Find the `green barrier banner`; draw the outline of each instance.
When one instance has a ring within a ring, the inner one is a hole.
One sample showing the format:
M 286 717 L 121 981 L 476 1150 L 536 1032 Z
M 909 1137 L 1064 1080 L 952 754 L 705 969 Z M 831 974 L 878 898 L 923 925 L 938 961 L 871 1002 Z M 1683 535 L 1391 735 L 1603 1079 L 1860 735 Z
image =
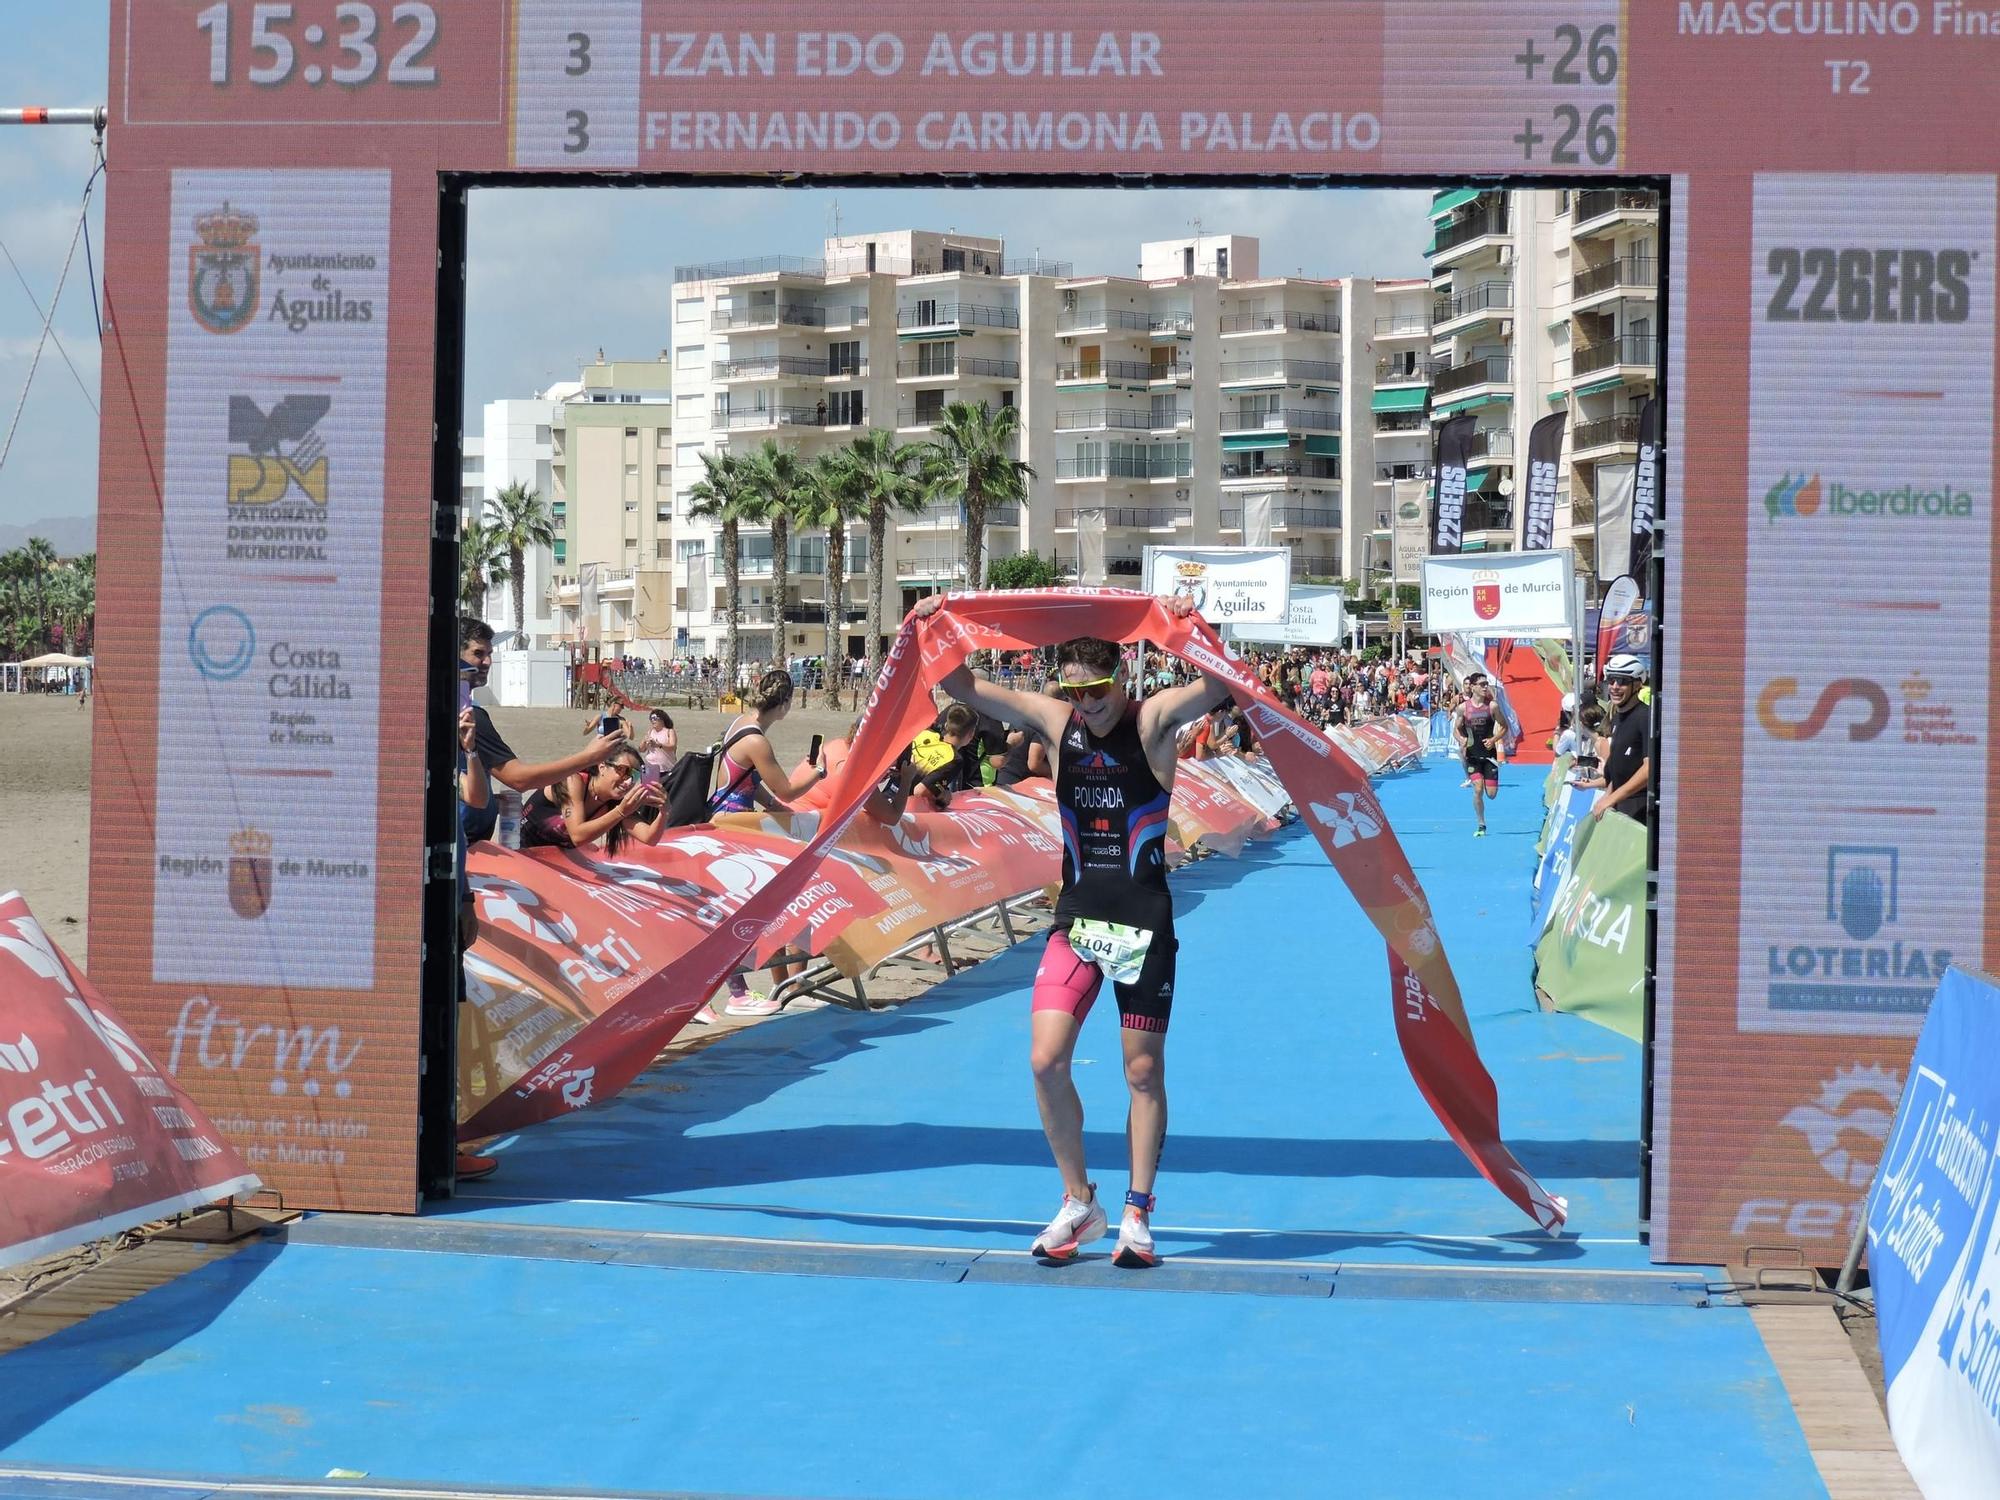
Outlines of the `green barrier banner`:
M 1542 797 L 1545 809 L 1544 824 L 1534 849 L 1538 864 L 1544 858 L 1551 832 L 1558 820 L 1560 795 L 1574 757 L 1566 755 L 1557 757 L 1551 766 L 1543 784 Z
M 1577 824 L 1571 865 L 1547 908 L 1547 920 L 1536 948 L 1536 987 L 1559 1010 L 1587 1018 L 1635 1040 L 1640 1039 L 1643 1005 L 1646 875 L 1646 829 L 1639 823 L 1613 810 L 1595 821 L 1586 817 Z

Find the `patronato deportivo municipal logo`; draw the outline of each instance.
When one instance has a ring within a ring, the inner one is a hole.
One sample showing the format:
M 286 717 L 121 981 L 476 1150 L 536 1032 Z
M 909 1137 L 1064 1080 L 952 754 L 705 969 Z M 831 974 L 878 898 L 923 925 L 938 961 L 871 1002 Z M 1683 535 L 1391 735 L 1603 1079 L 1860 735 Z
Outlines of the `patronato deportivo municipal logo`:
M 189 247 L 188 305 L 198 325 L 215 334 L 234 334 L 249 324 L 258 312 L 261 291 L 260 248 L 255 239 L 260 221 L 251 213 L 231 208 L 226 201 L 219 209 L 195 216 L 192 224 L 200 242 Z
M 1884 487 L 1853 487 L 1839 481 L 1823 482 L 1820 473 L 1788 472 L 1765 492 L 1763 507 L 1770 525 L 1782 519 L 1808 519 L 1821 515 L 1842 519 L 1858 516 L 1883 516 L 1914 520 L 1961 519 L 1973 515 L 1971 493 L 1947 483 L 1932 487 L 1918 482 Z
M 1501 608 L 1501 587 L 1498 573 L 1491 570 L 1484 570 L 1474 574 L 1472 593 L 1472 602 L 1475 614 L 1480 620 L 1491 621 L 1497 617 Z
M 271 506 L 294 496 L 321 509 L 327 505 L 329 471 L 324 442 L 317 428 L 332 406 L 331 396 L 290 394 L 278 398 L 267 413 L 248 395 L 231 395 L 228 407 L 228 441 L 238 450 L 227 455 L 227 502 L 232 506 Z
M 267 911 L 271 899 L 273 869 L 271 836 L 253 827 L 246 827 L 230 837 L 230 858 L 228 864 L 228 894 L 230 907 L 238 916 L 247 920 L 259 918 Z

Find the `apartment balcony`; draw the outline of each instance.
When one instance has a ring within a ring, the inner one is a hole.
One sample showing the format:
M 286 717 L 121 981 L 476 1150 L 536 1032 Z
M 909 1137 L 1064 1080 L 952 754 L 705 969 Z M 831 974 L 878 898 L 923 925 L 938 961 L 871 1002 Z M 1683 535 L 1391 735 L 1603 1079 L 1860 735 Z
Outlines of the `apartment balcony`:
M 1658 263 L 1650 256 L 1633 256 L 1614 259 L 1606 264 L 1577 272 L 1570 282 L 1570 311 L 1574 314 L 1600 307 L 1624 297 L 1656 300 L 1658 289 Z
M 998 528 L 1018 529 L 1020 525 L 1020 506 L 996 505 L 989 505 L 984 512 L 984 525 L 989 528 Z
M 1057 333 L 1067 335 L 1121 331 L 1150 332 L 1152 321 L 1148 315 L 1123 309 L 1080 307 L 1059 312 L 1057 320 Z
M 1225 433 L 1274 432 L 1337 432 L 1341 429 L 1338 410 L 1324 408 L 1293 407 L 1277 410 L 1249 409 L 1223 410 L 1220 429 Z
M 1420 315 L 1377 317 L 1373 325 L 1376 340 L 1419 340 L 1429 337 L 1431 332 L 1431 321 Z
M 864 305 L 843 304 L 827 306 L 824 326 L 829 332 L 867 327 L 869 321 L 869 308 Z
M 1186 388 L 1192 386 L 1193 374 L 1191 363 L 1177 361 L 1170 363 L 1156 363 L 1148 366 L 1147 377 L 1148 383 L 1154 385 L 1170 385 Z
M 1294 549 L 1291 559 L 1291 578 L 1295 581 L 1310 579 L 1335 579 L 1341 576 L 1341 563 L 1337 556 L 1304 554 Z
M 1193 415 L 1191 407 L 1179 405 L 1171 407 L 1155 406 L 1149 415 L 1148 430 L 1155 435 L 1165 435 L 1193 430 Z
M 1148 321 L 1148 330 L 1153 340 L 1161 340 L 1191 337 L 1194 331 L 1194 319 L 1190 313 L 1170 312 L 1152 316 Z
M 869 362 L 866 358 L 844 361 L 837 367 L 825 369 L 825 378 L 829 381 L 864 378 L 869 374 Z
M 1652 335 L 1628 335 L 1606 338 L 1596 343 L 1579 346 L 1572 350 L 1571 361 L 1572 376 L 1578 379 L 1591 375 L 1630 379 L 1650 379 L 1655 371 L 1657 347 Z
M 1277 506 L 1271 510 L 1271 526 L 1273 530 L 1339 530 L 1341 526 L 1341 513 L 1338 508 L 1309 506 Z M 1226 531 L 1241 531 L 1243 511 L 1238 508 L 1220 510 L 1220 529 Z
M 748 410 L 713 411 L 710 418 L 710 427 L 730 431 L 768 430 L 783 427 L 804 427 L 857 426 L 866 424 L 858 420 L 850 423 L 831 418 L 823 403 L 817 406 L 787 405 Z
M 1512 282 L 1495 280 L 1480 283 L 1439 304 L 1433 330 L 1434 337 L 1441 338 L 1463 332 L 1491 319 L 1511 314 L 1514 303 Z
M 1192 474 L 1192 458 L 1179 453 L 1174 446 L 1161 445 L 1154 448 L 1141 448 L 1137 452 L 1097 453 L 1057 460 L 1054 477 L 1058 481 L 1082 482 L 1108 480 L 1168 480 L 1189 478 Z
M 925 330 L 955 330 L 965 333 L 984 328 L 1014 330 L 1020 327 L 1020 315 L 1016 309 L 1003 306 L 960 302 L 956 303 L 921 303 L 913 307 L 898 308 L 897 329 L 904 333 Z
M 1057 410 L 1054 425 L 1056 431 L 1092 431 L 1115 430 L 1149 431 L 1152 425 L 1149 411 L 1136 408 L 1087 408 L 1075 410 Z
M 1227 336 L 1279 333 L 1288 331 L 1337 334 L 1342 330 L 1338 313 L 1328 312 L 1309 313 L 1300 311 L 1224 315 L 1220 320 L 1220 333 Z
M 907 531 L 953 531 L 963 527 L 964 515 L 961 505 L 928 507 L 918 512 L 893 514 L 893 520 L 897 529 Z M 985 514 L 985 524 L 990 527 L 1019 527 L 1020 507 L 1008 505 L 988 505 Z
M 1462 531 L 1467 537 L 1481 533 L 1501 533 L 1511 537 L 1515 525 L 1511 500 L 1499 497 L 1489 498 L 1468 495 L 1462 515 Z
M 1220 367 L 1220 383 L 1223 387 L 1270 384 L 1296 384 L 1312 381 L 1337 383 L 1342 375 L 1339 362 L 1318 360 L 1266 358 L 1223 362 Z
M 1392 436 L 1403 434 L 1420 435 L 1429 433 L 1431 429 L 1430 420 L 1422 410 L 1406 412 L 1388 412 L 1376 414 L 1374 430 L 1377 437 Z
M 962 577 L 964 572 L 963 558 L 941 554 L 899 558 L 896 567 L 896 576 L 902 580 L 949 580 Z
M 1482 253 L 1494 253 L 1509 237 L 1509 227 L 1505 196 L 1481 200 L 1470 213 L 1459 219 L 1440 225 L 1435 232 L 1430 252 L 1432 269 L 1470 261 Z
M 1654 191 L 1612 188 L 1584 190 L 1573 195 L 1571 205 L 1571 238 L 1582 238 L 1609 232 L 1622 225 L 1658 224 L 1658 196 Z
M 1514 436 L 1511 429 L 1482 429 L 1474 432 L 1468 448 L 1468 458 L 1471 466 L 1491 466 L 1497 463 L 1511 463 L 1514 453 Z
M 781 326 L 824 327 L 826 322 L 826 311 L 817 305 L 798 303 L 774 303 L 714 312 L 711 316 L 708 325 L 710 332 L 733 332 L 757 329 L 773 329 Z
M 1054 378 L 1058 383 L 1127 381 L 1145 383 L 1154 378 L 1152 368 L 1147 362 L 1124 360 L 1093 360 L 1089 361 L 1060 361 L 1055 365 Z
M 1570 435 L 1572 460 L 1603 458 L 1623 450 L 1635 455 L 1639 439 L 1639 419 L 1636 413 L 1626 413 L 1590 421 L 1573 423 Z
M 799 355 L 762 355 L 712 362 L 713 379 L 719 382 L 764 381 L 788 376 L 823 377 L 828 373 L 825 359 Z
M 1374 365 L 1376 386 L 1427 384 L 1438 362 L 1426 359 L 1412 360 L 1406 357 L 1377 359 Z
M 1336 483 L 1340 480 L 1339 465 L 1335 460 L 1309 457 L 1303 459 L 1281 460 L 1260 465 L 1240 460 L 1223 460 L 1220 470 L 1221 482 L 1226 485 L 1236 483 L 1267 484 L 1275 479 Z
M 943 409 L 942 404 L 935 407 L 899 407 L 896 416 L 896 430 L 928 430 L 942 419 Z
M 1386 462 L 1377 464 L 1375 478 L 1377 483 L 1405 480 L 1427 480 L 1432 476 L 1428 462 L 1414 461 L 1410 462 Z
M 1075 530 L 1080 509 L 1101 512 L 1106 529 L 1121 528 L 1167 531 L 1192 524 L 1192 509 L 1188 507 L 1140 507 L 1108 506 L 1056 510 L 1054 517 L 1054 529 L 1059 532 Z
M 769 255 L 716 262 L 676 265 L 672 277 L 676 284 L 727 279 L 756 275 L 792 274 L 822 277 L 826 274 L 826 263 L 818 258 L 778 255 Z
M 1435 371 L 1432 378 L 1432 395 L 1438 397 L 1487 385 L 1507 385 L 1512 381 L 1511 358 L 1504 356 L 1488 356 Z
M 980 378 L 986 379 L 1017 380 L 1021 374 L 1019 360 L 979 357 L 957 357 L 954 351 L 952 357 L 904 359 L 897 363 L 897 377 L 899 381 L 944 380 Z

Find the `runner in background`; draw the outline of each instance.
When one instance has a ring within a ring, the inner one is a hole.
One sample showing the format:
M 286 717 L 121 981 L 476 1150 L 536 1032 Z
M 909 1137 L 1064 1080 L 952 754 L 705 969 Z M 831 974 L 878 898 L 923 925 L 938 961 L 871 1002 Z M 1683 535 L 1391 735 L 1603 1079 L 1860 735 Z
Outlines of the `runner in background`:
M 1486 831 L 1484 807 L 1487 797 L 1497 795 L 1499 788 L 1498 749 L 1505 735 L 1505 728 L 1500 722 L 1488 680 L 1482 672 L 1468 679 L 1468 697 L 1460 706 L 1453 722 L 1454 739 L 1459 748 L 1473 794 L 1476 822 L 1475 837 L 1485 837 Z
M 1056 917 L 1034 985 L 1031 1058 L 1041 1119 L 1065 1187 L 1062 1207 L 1030 1249 L 1044 1260 L 1065 1262 L 1107 1231 L 1108 1221 L 1086 1167 L 1082 1105 L 1070 1074 L 1079 1029 L 1108 976 L 1116 998 L 1130 1107 L 1127 1132 L 1131 1175 L 1113 1264 L 1133 1269 L 1159 1263 L 1150 1229 L 1156 1171 L 1167 1124 L 1163 1047 L 1172 1004 L 1177 946 L 1164 856 L 1167 812 L 1175 773 L 1177 733 L 1230 695 L 1227 684 L 1211 678 L 1133 700 L 1120 683 L 1120 647 L 1096 638 L 1079 638 L 1058 649 L 1058 676 L 1068 703 L 978 682 L 962 664 L 941 684 L 953 697 L 1039 738 L 1055 758 L 1057 799 L 1064 830 L 1063 882 Z M 1176 617 L 1192 613 L 1192 602 L 1183 597 L 1165 602 Z M 936 612 L 944 600 L 936 595 L 916 606 L 920 617 Z

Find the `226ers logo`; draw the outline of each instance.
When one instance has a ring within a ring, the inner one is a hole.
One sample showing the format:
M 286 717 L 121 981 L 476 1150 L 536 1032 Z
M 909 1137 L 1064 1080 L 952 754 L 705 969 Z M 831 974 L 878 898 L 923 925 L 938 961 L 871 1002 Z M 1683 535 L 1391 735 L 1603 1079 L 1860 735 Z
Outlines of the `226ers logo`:
M 1472 596 L 1473 610 L 1479 619 L 1489 621 L 1497 618 L 1501 607 L 1501 590 L 1498 573 L 1491 571 L 1483 571 L 1474 574 Z

